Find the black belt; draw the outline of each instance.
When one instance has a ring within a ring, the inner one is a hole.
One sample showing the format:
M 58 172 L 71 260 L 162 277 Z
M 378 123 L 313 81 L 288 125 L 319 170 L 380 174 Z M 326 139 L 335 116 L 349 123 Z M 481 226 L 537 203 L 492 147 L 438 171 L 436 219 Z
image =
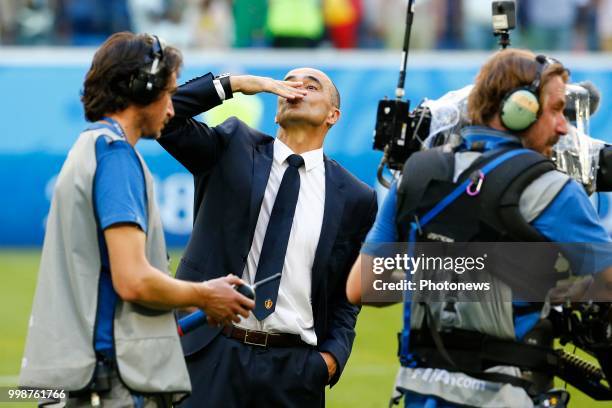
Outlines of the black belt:
M 447 333 L 438 333 L 438 338 L 444 346 L 444 352 L 441 351 L 428 331 L 422 330 L 410 330 L 410 349 L 415 356 L 419 366 L 445 369 L 449 371 L 459 371 L 476 378 L 487 381 L 506 383 L 523 388 L 532 396 L 535 391 L 533 384 L 529 381 L 522 378 L 500 373 L 484 372 L 487 368 L 498 365 L 507 365 L 540 372 L 554 372 L 559 363 L 559 358 L 554 350 L 544 347 L 520 343 L 496 338 L 475 332 L 458 329 L 454 329 Z
M 452 329 L 449 333 L 440 332 L 439 336 L 448 353 L 459 366 L 474 370 L 484 370 L 493 366 L 502 365 L 516 366 L 523 369 L 546 372 L 559 364 L 557 352 L 547 347 L 526 344 L 515 341 L 497 338 L 477 332 L 459 329 Z M 434 360 L 440 363 L 447 362 L 437 349 L 429 332 L 417 329 L 410 332 L 410 347 L 418 354 L 426 356 L 426 359 Z
M 284 333 L 271 333 L 240 328 L 235 326 L 225 326 L 221 332 L 227 337 L 238 340 L 243 343 L 249 345 L 253 345 L 263 347 L 286 347 L 305 346 L 312 347 L 301 339 L 300 335 Z

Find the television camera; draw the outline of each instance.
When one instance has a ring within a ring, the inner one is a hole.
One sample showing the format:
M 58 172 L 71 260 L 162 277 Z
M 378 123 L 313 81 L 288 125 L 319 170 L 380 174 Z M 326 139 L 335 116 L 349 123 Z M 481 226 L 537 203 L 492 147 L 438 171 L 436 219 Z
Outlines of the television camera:
M 467 111 L 467 98 L 470 87 L 450 93 L 452 97 L 445 100 L 441 115 L 431 106 L 440 107 L 440 102 L 425 99 L 414 110 L 410 110 L 410 100 L 404 99 L 406 71 L 411 29 L 414 16 L 414 0 L 410 0 L 408 4 L 400 70 L 394 99 L 385 98 L 379 101 L 373 140 L 373 149 L 384 153 L 378 168 L 378 180 L 384 187 L 390 187 L 390 182 L 384 178 L 383 173 L 385 167 L 393 171 L 401 171 L 407 159 L 416 151 L 442 145 L 457 140 L 460 128 L 468 124 Z M 580 83 L 568 85 L 566 95 L 566 116 L 571 125 L 571 132 L 555 147 L 553 160 L 559 169 L 571 176 L 584 186 L 588 193 L 612 191 L 612 148 L 604 142 L 588 137 L 590 117 L 598 108 L 600 97 L 599 92 L 592 83 L 585 81 Z M 499 37 L 498 44 L 502 50 L 510 45 L 510 31 L 516 27 L 516 10 L 514 1 L 492 1 L 493 36 Z M 447 111 L 449 107 L 454 111 L 450 117 Z M 447 116 L 440 120 L 439 116 Z

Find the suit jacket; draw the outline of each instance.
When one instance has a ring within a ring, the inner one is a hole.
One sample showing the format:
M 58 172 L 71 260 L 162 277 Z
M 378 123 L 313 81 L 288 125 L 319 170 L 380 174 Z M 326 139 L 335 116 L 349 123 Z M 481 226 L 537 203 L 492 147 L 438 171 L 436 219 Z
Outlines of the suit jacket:
M 189 242 L 177 271 L 177 278 L 193 281 L 203 281 L 231 274 L 242 276 L 272 164 L 274 138 L 251 128 L 233 116 L 218 126 L 212 128 L 191 118 L 221 103 L 212 81 L 214 76 L 208 74 L 181 85 L 173 98 L 175 116 L 165 129 L 159 143 L 193 174 L 195 183 L 194 226 Z M 318 350 L 331 353 L 338 362 L 338 370 L 331 383 L 337 381 L 348 359 L 355 335 L 354 328 L 359 309 L 348 302 L 345 293 L 346 280 L 351 267 L 357 257 L 361 244 L 374 221 L 377 210 L 376 193 L 334 161 L 324 157 L 325 169 L 325 203 L 323 223 L 312 269 L 312 306 Z M 187 356 L 203 348 L 219 333 L 220 329 L 204 326 L 183 337 L 183 348 Z

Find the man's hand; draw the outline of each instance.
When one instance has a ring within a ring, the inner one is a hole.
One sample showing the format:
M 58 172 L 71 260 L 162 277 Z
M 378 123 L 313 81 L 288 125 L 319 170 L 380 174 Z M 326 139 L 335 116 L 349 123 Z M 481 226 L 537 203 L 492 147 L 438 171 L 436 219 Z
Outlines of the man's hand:
M 233 287 L 244 283 L 242 280 L 231 274 L 225 277 L 209 280 L 204 282 L 198 286 L 201 296 L 202 301 L 200 308 L 204 310 L 209 318 L 209 323 L 214 324 L 224 324 L 229 325 L 240 320 L 239 316 L 248 317 L 249 311 L 255 307 L 254 301 L 246 297 L 235 290 Z
M 299 81 L 284 81 L 272 79 L 272 78 L 248 75 L 240 75 L 236 76 L 230 76 L 230 83 L 232 88 L 232 92 L 240 92 L 247 95 L 252 95 L 258 93 L 265 92 L 272 93 L 289 100 L 302 99 L 306 94 L 306 90 L 300 88 L 303 83 Z
M 332 378 L 335 374 L 337 369 L 337 363 L 333 355 L 327 352 L 319 352 L 322 357 L 324 360 L 327 366 L 328 372 L 328 383 L 330 382 Z
M 548 296 L 552 304 L 561 304 L 567 301 L 576 302 L 588 300 L 585 297 L 586 293 L 593 283 L 594 279 L 590 274 L 586 276 L 577 278 L 567 279 L 556 282 L 556 286 L 548 291 Z

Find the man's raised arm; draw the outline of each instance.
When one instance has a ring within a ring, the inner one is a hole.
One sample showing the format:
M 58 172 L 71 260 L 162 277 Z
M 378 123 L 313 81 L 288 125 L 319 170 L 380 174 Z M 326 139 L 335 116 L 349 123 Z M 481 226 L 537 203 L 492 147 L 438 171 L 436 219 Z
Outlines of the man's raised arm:
M 302 98 L 305 94 L 304 90 L 300 89 L 302 83 L 293 81 L 281 81 L 259 76 L 243 75 L 216 78 L 210 73 L 191 80 L 180 86 L 172 98 L 175 114 L 174 118 L 167 125 L 158 141 L 164 148 L 193 174 L 204 172 L 211 168 L 216 162 L 227 142 L 222 134 L 192 118 L 219 105 L 225 100 L 231 98 L 234 92 L 239 92 L 248 95 L 264 92 L 269 92 L 288 99 Z

